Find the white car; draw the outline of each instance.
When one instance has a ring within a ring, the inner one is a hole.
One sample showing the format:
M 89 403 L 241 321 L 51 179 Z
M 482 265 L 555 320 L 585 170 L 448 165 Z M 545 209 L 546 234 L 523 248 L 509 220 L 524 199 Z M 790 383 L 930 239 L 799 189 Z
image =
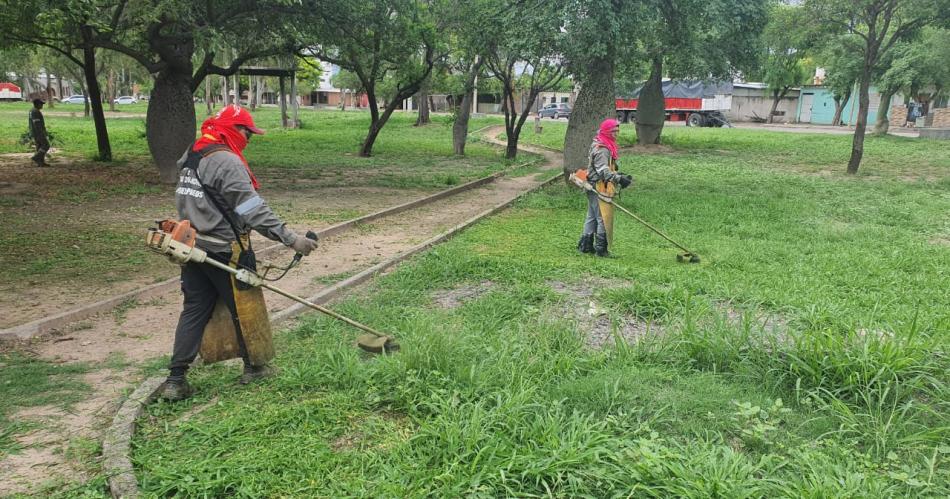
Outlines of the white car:
M 86 101 L 86 97 L 83 95 L 73 95 L 66 98 L 61 101 L 62 103 L 75 104 L 84 104 Z
M 137 99 L 131 96 L 121 96 L 115 99 L 114 98 L 114 103 L 117 104 L 135 104 L 139 101 Z

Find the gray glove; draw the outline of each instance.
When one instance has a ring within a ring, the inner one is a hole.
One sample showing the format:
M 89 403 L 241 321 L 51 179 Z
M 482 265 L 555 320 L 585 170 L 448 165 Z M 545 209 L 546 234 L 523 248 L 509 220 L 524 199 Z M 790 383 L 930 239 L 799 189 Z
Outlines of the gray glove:
M 630 175 L 622 174 L 617 174 L 615 177 L 616 185 L 617 183 L 622 190 L 628 187 L 632 184 L 632 178 Z
M 316 240 L 308 238 L 298 233 L 296 238 L 290 246 L 293 249 L 298 253 L 305 256 L 310 254 L 318 246 L 318 242 Z

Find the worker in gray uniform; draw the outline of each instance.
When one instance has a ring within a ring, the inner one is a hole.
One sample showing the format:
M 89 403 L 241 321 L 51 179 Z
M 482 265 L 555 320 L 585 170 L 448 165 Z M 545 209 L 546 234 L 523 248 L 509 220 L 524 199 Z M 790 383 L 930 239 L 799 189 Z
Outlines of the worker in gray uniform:
M 29 116 L 29 125 L 30 135 L 36 147 L 36 152 L 31 158 L 33 163 L 37 166 L 42 167 L 50 166 L 46 161 L 45 157 L 50 148 L 44 117 L 41 111 L 45 103 L 43 99 L 33 99 L 33 107 L 30 111 Z
M 242 268 L 255 268 L 248 232 L 252 229 L 272 240 L 279 241 L 305 256 L 317 247 L 317 242 L 287 228 L 284 222 L 276 216 L 257 192 L 259 184 L 243 156 L 243 151 L 252 135 L 265 133 L 254 125 L 253 118 L 247 110 L 231 104 L 203 123 L 201 128 L 202 136 L 184 154 L 178 163 L 180 171 L 176 194 L 176 204 L 180 220 L 189 220 L 198 232 L 196 245 L 207 252 L 211 258 Z M 160 398 L 173 401 L 186 399 L 194 393 L 186 378 L 187 370 L 198 354 L 203 335 L 217 303 L 222 302 L 227 306 L 236 331 L 244 368 L 240 383 L 245 384 L 271 374 L 270 366 L 254 364 L 243 339 L 242 330 L 249 322 L 238 310 L 251 310 L 264 317 L 253 317 L 254 321 L 267 323 L 266 308 L 261 300 L 260 306 L 242 307 L 241 283 L 235 281 L 229 273 L 206 264 L 186 263 L 181 269 L 181 286 L 184 297 L 183 307 L 176 330 L 169 375 L 159 393 Z
M 633 181 L 630 176 L 619 172 L 617 137 L 619 133 L 619 122 L 611 118 L 602 122 L 589 150 L 587 174 L 586 179 L 597 191 L 587 191 L 588 201 L 588 211 L 584 222 L 582 235 L 578 243 L 578 250 L 582 253 L 594 253 L 598 256 L 604 257 L 609 256 L 608 247 L 612 244 L 613 228 L 613 205 L 600 199 L 600 195 L 611 199 L 620 189 L 629 187 Z

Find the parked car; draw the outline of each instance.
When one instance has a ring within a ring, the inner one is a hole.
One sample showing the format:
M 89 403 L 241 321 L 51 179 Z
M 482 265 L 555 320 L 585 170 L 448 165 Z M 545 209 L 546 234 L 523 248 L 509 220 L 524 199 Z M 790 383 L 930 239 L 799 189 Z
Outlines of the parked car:
M 572 108 L 568 103 L 552 103 L 546 105 L 539 111 L 538 115 L 542 118 L 549 117 L 555 119 L 563 117 L 568 118 L 570 117 Z
M 75 104 L 85 104 L 87 98 L 83 95 L 73 95 L 66 98 L 61 101 L 62 103 Z
M 114 103 L 117 104 L 135 104 L 139 101 L 134 97 L 130 96 L 121 96 L 114 99 Z

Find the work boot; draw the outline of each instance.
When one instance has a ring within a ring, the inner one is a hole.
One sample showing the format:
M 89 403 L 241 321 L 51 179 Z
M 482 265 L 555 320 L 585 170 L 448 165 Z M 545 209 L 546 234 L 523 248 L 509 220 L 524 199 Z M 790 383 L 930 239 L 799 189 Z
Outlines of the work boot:
M 194 394 L 194 390 L 187 381 L 186 379 L 167 379 L 161 386 L 158 393 L 159 398 L 167 401 L 174 402 L 180 401 L 189 398 Z
M 257 366 L 245 365 L 243 372 L 239 380 L 239 384 L 246 385 L 258 380 L 271 376 L 275 373 L 275 369 L 268 365 Z
M 585 234 L 580 237 L 578 244 L 578 251 L 582 253 L 588 253 L 592 254 L 595 252 L 594 247 L 594 234 Z
M 606 234 L 601 234 L 597 233 L 594 243 L 594 247 L 597 257 L 609 257 L 608 244 Z

